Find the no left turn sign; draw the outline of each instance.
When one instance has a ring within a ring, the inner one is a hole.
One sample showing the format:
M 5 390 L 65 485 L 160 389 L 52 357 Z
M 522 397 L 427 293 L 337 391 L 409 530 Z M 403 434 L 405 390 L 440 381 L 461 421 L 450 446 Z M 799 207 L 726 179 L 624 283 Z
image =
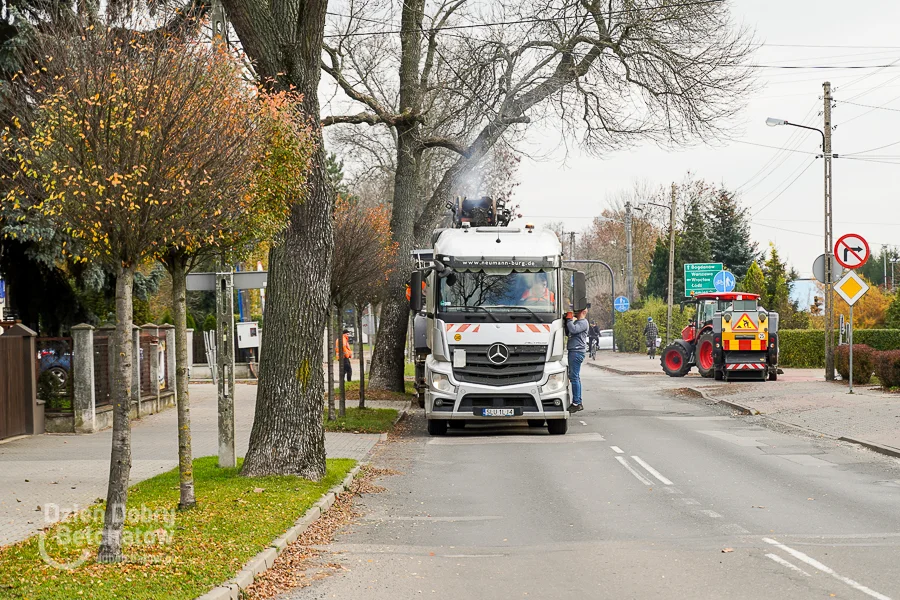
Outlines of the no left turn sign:
M 857 234 L 845 234 L 838 239 L 834 248 L 834 255 L 839 264 L 848 269 L 855 269 L 863 266 L 868 259 L 870 254 L 870 250 L 868 244 L 864 238 Z

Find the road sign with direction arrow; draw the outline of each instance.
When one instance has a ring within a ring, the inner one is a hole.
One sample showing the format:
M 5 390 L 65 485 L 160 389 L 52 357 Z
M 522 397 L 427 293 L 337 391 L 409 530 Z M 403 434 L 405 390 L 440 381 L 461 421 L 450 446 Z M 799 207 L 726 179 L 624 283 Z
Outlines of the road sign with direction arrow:
M 623 296 L 615 297 L 614 303 L 614 307 L 616 311 L 621 312 L 626 312 L 629 308 L 630 304 L 628 298 Z
M 838 239 L 834 248 L 834 255 L 838 262 L 844 267 L 848 269 L 855 269 L 863 266 L 868 259 L 870 254 L 870 249 L 865 239 L 861 236 L 857 234 L 845 234 Z
M 734 274 L 723 270 L 715 275 L 713 282 L 717 292 L 725 293 L 733 291 L 736 283 Z

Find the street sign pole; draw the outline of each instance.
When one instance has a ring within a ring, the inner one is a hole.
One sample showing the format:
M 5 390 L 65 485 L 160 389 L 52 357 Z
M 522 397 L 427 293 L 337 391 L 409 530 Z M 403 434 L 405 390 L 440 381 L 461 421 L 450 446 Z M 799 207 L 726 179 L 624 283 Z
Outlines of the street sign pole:
M 854 394 L 853 387 L 853 305 L 851 304 L 849 308 L 849 331 L 848 335 L 849 347 L 849 393 Z

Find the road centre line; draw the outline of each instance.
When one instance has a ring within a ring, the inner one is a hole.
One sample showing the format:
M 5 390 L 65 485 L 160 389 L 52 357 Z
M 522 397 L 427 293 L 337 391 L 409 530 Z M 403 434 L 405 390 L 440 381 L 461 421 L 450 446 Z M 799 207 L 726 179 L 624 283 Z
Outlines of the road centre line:
M 636 478 L 642 483 L 646 485 L 651 486 L 652 482 L 632 467 L 623 456 L 615 456 L 615 459 L 619 462 Z
M 790 562 L 773 553 L 768 553 L 766 556 L 777 563 L 790 569 L 794 571 L 802 574 L 809 577 L 811 575 Z
M 623 454 L 624 452 L 619 447 L 615 446 L 610 446 L 610 448 L 614 451 L 619 454 Z
M 665 485 L 673 485 L 673 482 L 665 477 L 655 469 L 639 457 L 633 455 L 631 458 L 635 460 L 639 464 L 658 480 Z
M 763 541 L 776 547 L 824 573 L 828 574 L 851 587 L 871 597 L 881 600 L 891 600 L 889 597 L 879 593 L 849 578 L 840 575 L 830 568 L 813 558 L 799 551 L 782 544 L 771 538 L 763 538 Z

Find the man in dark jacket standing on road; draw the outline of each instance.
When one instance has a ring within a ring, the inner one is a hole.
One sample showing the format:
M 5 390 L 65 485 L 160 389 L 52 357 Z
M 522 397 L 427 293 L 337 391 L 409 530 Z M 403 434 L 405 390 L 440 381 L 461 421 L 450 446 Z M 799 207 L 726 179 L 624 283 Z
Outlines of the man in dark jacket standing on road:
M 651 359 L 655 359 L 657 339 L 659 335 L 659 331 L 657 326 L 651 317 L 648 317 L 648 321 L 644 331 L 645 339 L 648 350 L 648 355 Z
M 572 402 L 568 410 L 573 413 L 583 410 L 581 391 L 580 370 L 587 349 L 589 324 L 586 318 L 587 308 L 573 315 L 572 311 L 566 314 L 566 326 L 569 337 L 567 346 L 568 354 L 568 374 L 572 389 Z

